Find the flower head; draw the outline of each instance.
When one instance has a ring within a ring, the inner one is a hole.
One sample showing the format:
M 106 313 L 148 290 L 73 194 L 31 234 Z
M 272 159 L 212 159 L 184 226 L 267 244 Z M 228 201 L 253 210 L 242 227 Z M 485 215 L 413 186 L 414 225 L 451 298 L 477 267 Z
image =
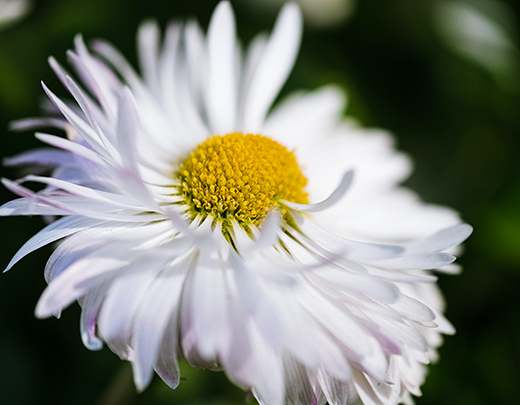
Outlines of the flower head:
M 182 357 L 195 367 L 223 369 L 234 383 L 252 391 L 261 404 L 344 404 L 360 398 L 367 403 L 393 403 L 410 400 L 409 394 L 419 395 L 427 362 L 434 357 L 443 333 L 454 332 L 442 314 L 443 305 L 430 270 L 456 271 L 450 251 L 472 232 L 450 209 L 422 204 L 412 192 L 397 186 L 411 171 L 407 157 L 393 150 L 391 138 L 386 132 L 362 129 L 341 119 L 345 95 L 334 87 L 294 95 L 268 113 L 294 62 L 302 33 L 299 10 L 293 3 L 283 7 L 272 34 L 255 38 L 243 57 L 235 37 L 235 25 L 230 3 L 222 2 L 216 9 L 206 36 L 195 23 L 169 25 L 162 44 L 156 23 L 146 22 L 138 34 L 141 78 L 112 45 L 98 40 L 89 50 L 79 36 L 69 57 L 82 82 L 78 85 L 52 57 L 49 63 L 75 100 L 65 102 L 43 86 L 62 117 L 23 120 L 13 125 L 16 129 L 51 126 L 65 130 L 67 138 L 37 132 L 38 139 L 56 148 L 35 150 L 7 160 L 7 164 L 33 164 L 52 168 L 51 177 L 29 175 L 15 182 L 3 179 L 5 186 L 22 197 L 0 207 L 0 215 L 36 215 L 60 217 L 27 242 L 13 258 L 8 269 L 30 252 L 46 244 L 63 239 L 46 264 L 45 277 L 49 283 L 36 308 L 37 317 L 50 317 L 77 300 L 82 307 L 81 333 L 84 344 L 94 351 L 104 342 L 121 357 L 132 362 L 136 387 L 144 390 L 155 372 L 174 389 L 179 383 L 178 357 Z M 28 182 L 45 183 L 46 189 L 35 193 L 21 184 Z

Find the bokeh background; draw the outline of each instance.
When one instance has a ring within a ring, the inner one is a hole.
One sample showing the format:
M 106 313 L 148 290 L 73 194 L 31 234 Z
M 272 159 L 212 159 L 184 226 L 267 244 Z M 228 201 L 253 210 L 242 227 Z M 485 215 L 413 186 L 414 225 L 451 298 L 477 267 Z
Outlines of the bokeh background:
M 398 147 L 413 157 L 416 173 L 406 182 L 428 202 L 453 206 L 475 229 L 460 260 L 465 270 L 461 276 L 442 276 L 439 282 L 448 300 L 447 315 L 459 332 L 445 341 L 439 363 L 432 366 L 418 404 L 518 404 L 517 386 L 520 376 L 520 61 L 519 53 L 520 3 L 516 0 L 300 0 L 306 16 L 305 32 L 298 62 L 280 97 L 296 89 L 312 89 L 333 82 L 345 89 L 349 95 L 347 114 L 366 126 L 386 128 L 395 134 Z M 106 348 L 94 354 L 83 347 L 79 333 L 79 308 L 77 304 L 66 310 L 60 319 L 36 320 L 32 312 L 45 284 L 42 270 L 52 248 L 44 248 L 28 256 L 11 271 L 0 276 L 0 404 L 175 404 L 228 405 L 245 403 L 245 394 L 228 382 L 223 373 L 201 372 L 182 365 L 185 379 L 174 392 L 157 378 L 143 394 L 137 394 L 132 384 L 130 367 Z M 74 34 L 82 33 L 87 41 L 97 37 L 107 38 L 120 48 L 131 61 L 135 61 L 135 30 L 144 17 L 154 17 L 164 25 L 168 20 L 195 17 L 206 28 L 216 0 L 48 0 L 34 2 L 26 16 L 10 23 L 0 19 L 0 156 L 11 156 L 39 145 L 31 133 L 13 133 L 8 130 L 10 120 L 39 115 L 44 96 L 40 84 L 41 79 L 59 94 L 65 94 L 46 61 L 50 54 L 66 65 L 65 51 L 71 48 Z M 233 0 L 240 36 L 246 43 L 257 31 L 271 29 L 281 0 Z M 43 226 L 41 218 L 2 218 L 0 222 L 0 267 L 4 267 L 19 247 Z M 16 178 L 20 173 L 1 167 L 1 177 Z M 1 188 L 1 204 L 14 197 Z

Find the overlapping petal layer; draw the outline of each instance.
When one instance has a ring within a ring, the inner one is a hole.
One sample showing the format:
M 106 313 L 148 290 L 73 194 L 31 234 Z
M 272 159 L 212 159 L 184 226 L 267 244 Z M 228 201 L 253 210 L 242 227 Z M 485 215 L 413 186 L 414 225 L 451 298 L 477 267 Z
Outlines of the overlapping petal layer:
M 223 369 L 234 383 L 252 391 L 261 404 L 346 404 L 360 398 L 366 404 L 410 402 L 410 394 L 419 395 L 427 364 L 434 356 L 443 335 L 454 331 L 442 314 L 443 306 L 431 269 L 453 271 L 453 249 L 472 233 L 450 209 L 422 204 L 414 193 L 398 186 L 411 172 L 408 157 L 394 150 L 391 137 L 385 131 L 360 129 L 340 117 L 345 103 L 343 93 L 334 86 L 291 96 L 268 113 L 293 65 L 300 42 L 302 20 L 294 3 L 283 7 L 270 37 L 258 36 L 244 54 L 236 40 L 234 16 L 228 2 L 218 4 L 206 36 L 196 23 L 170 24 L 163 41 L 156 23 L 143 23 L 138 38 L 142 78 L 111 44 L 97 40 L 89 49 L 78 36 L 68 58 L 81 81 L 77 82 L 51 57 L 50 64 L 74 100 L 64 100 L 43 86 L 61 117 L 30 119 L 14 124 L 19 130 L 47 125 L 66 130 L 67 138 L 39 133 L 38 139 L 53 146 L 9 159 L 8 165 L 31 164 L 51 168 L 52 176 L 28 176 L 16 182 L 4 179 L 4 185 L 21 197 L 0 207 L 0 215 L 40 215 L 61 217 L 32 238 L 15 255 L 8 269 L 30 252 L 63 238 L 46 265 L 45 276 L 49 283 L 36 308 L 37 317 L 52 316 L 78 299 L 82 307 L 81 336 L 86 346 L 95 351 L 105 342 L 117 355 L 132 362 L 135 382 L 140 391 L 148 385 L 155 371 L 174 389 L 179 383 L 178 357 L 182 357 L 195 367 Z M 176 190 L 179 180 L 175 173 L 180 162 L 206 138 L 233 132 L 260 133 L 294 150 L 308 180 L 309 205 L 278 201 L 258 227 L 251 223 L 246 229 L 232 218 L 225 223 L 216 216 L 193 216 Z M 28 182 L 44 183 L 44 190 L 35 193 L 24 185 Z

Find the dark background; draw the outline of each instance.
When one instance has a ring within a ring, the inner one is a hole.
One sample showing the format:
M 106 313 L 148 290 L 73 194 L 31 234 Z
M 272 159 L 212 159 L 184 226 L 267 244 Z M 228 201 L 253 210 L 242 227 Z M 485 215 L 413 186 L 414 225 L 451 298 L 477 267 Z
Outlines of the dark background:
M 520 321 L 519 277 L 520 269 L 520 106 L 520 66 L 513 56 L 508 74 L 500 80 L 488 70 L 455 52 L 440 36 L 433 19 L 437 1 L 397 0 L 360 0 L 350 19 L 335 27 L 306 27 L 299 59 L 282 95 L 296 89 L 313 89 L 331 82 L 341 85 L 350 95 L 348 113 L 367 126 L 384 127 L 396 135 L 398 147 L 412 156 L 416 171 L 407 183 L 428 202 L 453 206 L 475 229 L 459 262 L 466 268 L 461 276 L 442 276 L 439 282 L 448 300 L 447 315 L 459 332 L 445 340 L 439 364 L 433 365 L 417 404 L 518 404 Z M 132 385 L 130 367 L 106 348 L 94 354 L 83 347 L 79 333 L 79 308 L 76 303 L 64 312 L 61 319 L 36 320 L 32 312 L 44 287 L 43 266 L 52 249 L 46 247 L 28 256 L 11 271 L 0 276 L 0 403 L 5 404 L 51 403 L 56 404 L 244 404 L 245 394 L 228 382 L 223 373 L 200 372 L 183 365 L 183 375 L 188 379 L 174 392 L 157 378 L 143 394 L 137 395 Z M 60 94 L 65 94 L 46 61 L 50 54 L 66 65 L 65 51 L 72 47 L 73 36 L 80 31 L 87 41 L 97 37 L 109 38 L 133 63 L 135 59 L 135 30 L 144 17 L 156 17 L 163 25 L 171 18 L 196 17 L 205 28 L 217 1 L 189 0 L 164 1 L 105 0 L 48 0 L 35 3 L 29 15 L 17 24 L 0 31 L 0 154 L 7 157 L 40 145 L 30 133 L 12 133 L 6 128 L 10 120 L 39 115 L 39 107 L 44 98 L 40 79 Z M 18 248 L 43 226 L 41 218 L 13 217 L 0 220 L 1 252 L 0 267 L 5 267 Z M 237 16 L 239 36 L 246 42 L 258 31 L 272 28 L 277 10 L 245 1 L 232 1 Z M 520 1 L 487 1 L 508 6 L 506 18 L 498 21 L 515 45 L 520 42 L 517 30 L 520 14 Z M 17 178 L 16 171 L 0 168 L 2 177 Z M 0 203 L 6 202 L 14 197 L 2 187 Z

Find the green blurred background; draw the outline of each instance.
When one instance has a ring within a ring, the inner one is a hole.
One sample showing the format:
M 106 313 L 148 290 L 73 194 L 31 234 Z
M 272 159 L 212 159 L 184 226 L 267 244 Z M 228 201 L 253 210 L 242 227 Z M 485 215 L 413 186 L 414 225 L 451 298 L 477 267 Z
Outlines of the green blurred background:
M 459 262 L 466 268 L 461 276 L 442 276 L 439 281 L 448 301 L 447 315 L 459 332 L 445 340 L 439 364 L 433 365 L 417 404 L 520 404 L 515 388 L 520 378 L 520 161 L 520 59 L 518 55 L 520 2 L 491 0 L 358 0 L 321 0 L 321 11 L 330 4 L 346 2 L 328 18 L 309 10 L 299 60 L 281 96 L 295 89 L 312 89 L 333 82 L 347 90 L 350 99 L 347 113 L 365 125 L 386 128 L 396 135 L 398 147 L 412 156 L 416 172 L 407 183 L 428 202 L 453 206 L 475 229 Z M 184 382 L 173 392 L 157 378 L 143 394 L 137 395 L 132 385 L 130 367 L 106 348 L 94 354 L 83 347 L 79 333 L 79 308 L 77 304 L 63 312 L 62 319 L 36 320 L 32 313 L 45 284 L 42 269 L 52 249 L 46 247 L 28 256 L 10 272 L 0 276 L 0 404 L 50 403 L 55 404 L 244 404 L 245 394 L 228 382 L 223 373 L 199 372 L 183 365 Z M 44 99 L 40 79 L 60 94 L 62 88 L 45 62 L 50 54 L 66 65 L 65 51 L 72 47 L 73 36 L 80 31 L 87 41 L 100 36 L 110 40 L 135 62 L 135 30 L 144 17 L 156 17 L 163 25 L 170 19 L 196 17 L 205 28 L 217 1 L 193 0 L 84 0 L 47 0 L 35 2 L 27 17 L 0 30 L 0 155 L 10 156 L 39 145 L 31 133 L 10 133 L 6 127 L 11 120 L 40 115 L 39 108 Z M 257 32 L 272 28 L 278 7 L 277 0 L 232 0 L 238 21 L 238 34 L 246 42 Z M 4 267 L 19 247 L 43 226 L 41 218 L 14 217 L 0 220 L 1 250 L 0 267 Z M 19 173 L 1 167 L 1 177 L 16 178 Z M 1 204 L 14 196 L 1 188 Z

